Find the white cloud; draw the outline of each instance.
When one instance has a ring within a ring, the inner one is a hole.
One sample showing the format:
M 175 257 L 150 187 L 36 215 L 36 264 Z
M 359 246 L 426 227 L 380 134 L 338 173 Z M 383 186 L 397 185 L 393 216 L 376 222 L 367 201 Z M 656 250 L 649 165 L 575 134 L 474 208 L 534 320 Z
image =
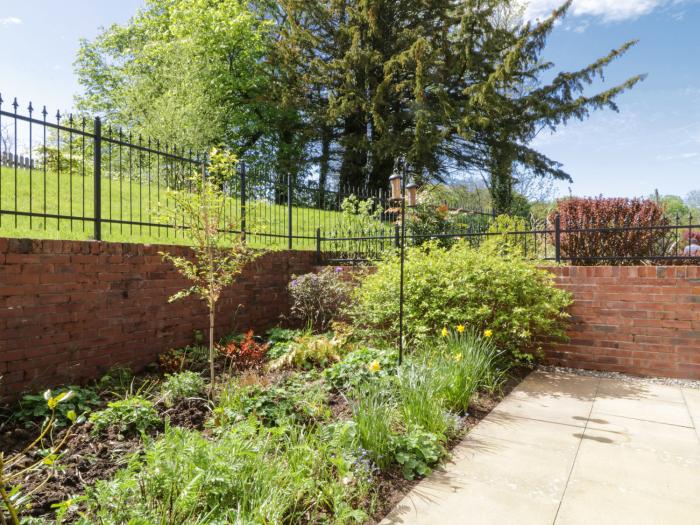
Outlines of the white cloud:
M 618 21 L 636 18 L 650 13 L 660 7 L 684 3 L 688 0 L 574 0 L 570 13 L 575 16 L 582 16 L 586 15 L 599 17 L 607 21 Z M 525 12 L 525 18 L 529 20 L 546 17 L 555 9 L 562 5 L 562 0 L 524 0 L 527 5 Z
M 22 19 L 15 17 L 6 17 L 4 18 L 0 18 L 0 26 L 18 25 L 22 23 Z

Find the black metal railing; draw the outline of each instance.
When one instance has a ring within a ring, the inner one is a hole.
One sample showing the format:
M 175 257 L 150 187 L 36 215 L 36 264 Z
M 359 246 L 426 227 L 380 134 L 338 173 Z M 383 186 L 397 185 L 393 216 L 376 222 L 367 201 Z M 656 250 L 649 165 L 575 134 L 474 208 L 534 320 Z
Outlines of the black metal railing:
M 536 261 L 577 265 L 593 265 L 606 264 L 619 265 L 670 264 L 700 264 L 700 224 L 695 224 L 691 214 L 685 224 L 677 216 L 675 221 L 665 220 L 663 224 L 641 226 L 617 225 L 583 228 L 563 228 L 557 215 L 550 221 L 531 221 L 526 230 L 498 232 L 488 225 L 463 231 L 448 231 L 436 233 L 418 233 L 412 230 L 408 219 L 405 240 L 407 246 L 417 246 L 429 240 L 448 246 L 459 240 L 469 243 L 471 247 L 477 248 L 489 243 L 496 252 L 515 254 Z M 400 231 L 397 225 L 393 231 L 388 229 L 380 232 L 352 232 L 343 236 L 327 237 L 320 230 L 317 235 L 316 250 L 319 264 L 364 264 L 371 263 L 395 251 L 401 244 Z
M 8 104 L 0 98 L 0 237 L 50 237 L 62 239 L 89 239 L 141 243 L 161 242 L 186 244 L 189 238 L 183 229 L 158 219 L 163 207 L 170 208 L 167 189 L 191 190 L 190 175 L 206 166 L 206 155 L 131 133 L 102 122 L 99 118 L 57 114 L 51 117 L 45 107 L 38 113 L 30 102 L 22 111 L 16 98 Z M 255 246 L 312 250 L 316 242 L 316 230 L 321 229 L 326 237 L 337 237 L 362 228 L 390 228 L 397 216 L 387 190 L 319 185 L 317 181 L 272 172 L 256 164 L 241 162 L 235 176 L 223 184 L 227 199 L 227 218 L 240 225 L 240 232 Z M 493 216 L 490 210 L 480 209 L 469 213 L 485 220 Z M 459 208 L 459 202 L 451 202 L 448 207 Z

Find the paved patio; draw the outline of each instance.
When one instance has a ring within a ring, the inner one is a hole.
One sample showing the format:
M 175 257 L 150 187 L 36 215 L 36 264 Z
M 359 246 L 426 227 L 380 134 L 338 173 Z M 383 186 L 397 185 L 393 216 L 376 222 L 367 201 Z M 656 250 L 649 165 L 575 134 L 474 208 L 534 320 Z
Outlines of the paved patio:
M 539 371 L 530 375 L 481 422 L 455 450 L 451 462 L 415 487 L 381 524 L 385 525 L 570 524 L 655 524 L 700 524 L 700 390 L 679 387 Z

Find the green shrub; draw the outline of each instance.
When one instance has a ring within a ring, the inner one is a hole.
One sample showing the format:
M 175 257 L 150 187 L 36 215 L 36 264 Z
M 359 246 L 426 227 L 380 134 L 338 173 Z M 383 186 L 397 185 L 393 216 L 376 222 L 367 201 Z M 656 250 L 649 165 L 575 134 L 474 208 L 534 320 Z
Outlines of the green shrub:
M 521 217 L 506 215 L 498 215 L 489 226 L 488 231 L 489 235 L 483 242 L 483 248 L 492 250 L 498 254 L 509 254 L 519 256 L 527 256 L 528 239 L 532 248 L 533 240 L 531 236 L 515 234 L 512 232 L 526 232 L 531 230 L 526 220 Z
M 421 428 L 411 428 L 406 433 L 392 437 L 391 442 L 392 453 L 395 460 L 401 467 L 405 478 L 411 480 L 418 476 L 422 477 L 428 474 L 433 466 L 445 455 L 446 451 L 442 445 L 438 436 Z
M 160 424 L 160 419 L 157 411 L 151 401 L 139 396 L 133 396 L 125 399 L 108 403 L 107 409 L 95 412 L 89 417 L 94 426 L 94 432 L 100 432 L 108 428 L 115 427 L 122 433 L 133 432 L 135 431 L 143 433 L 147 430 Z
M 269 346 L 266 356 L 269 360 L 274 360 L 279 358 L 286 354 L 290 349 L 289 344 L 297 338 L 303 336 L 305 332 L 295 329 L 273 328 L 267 331 L 267 334 Z
M 513 255 L 500 256 L 489 250 L 473 250 L 463 241 L 448 249 L 430 243 L 407 251 L 404 316 L 407 339 L 415 341 L 425 340 L 447 326 L 465 325 L 479 331 L 490 330 L 497 346 L 519 359 L 530 359 L 537 352 L 543 339 L 564 339 L 567 317 L 565 309 L 571 302 L 570 294 L 555 287 L 550 273 Z M 366 276 L 354 293 L 352 305 L 348 311 L 358 329 L 394 342 L 398 334 L 398 317 L 399 261 L 396 256 L 391 256 L 378 264 L 376 273 Z
M 167 406 L 171 406 L 182 399 L 194 397 L 203 393 L 205 389 L 205 382 L 201 375 L 192 371 L 185 371 L 172 375 L 166 374 L 161 390 L 162 399 Z
M 51 426 L 58 428 L 71 424 L 68 414 L 84 415 L 100 405 L 100 399 L 93 389 L 75 386 L 69 386 L 55 390 L 56 398 L 71 391 L 71 396 L 56 406 L 55 412 L 48 407 L 45 393 L 27 394 L 22 397 L 13 412 L 12 419 L 22 422 L 27 427 L 38 424 L 44 424 L 52 414 L 56 417 Z
M 397 359 L 396 355 L 387 351 L 370 348 L 361 348 L 348 354 L 339 362 L 328 368 L 324 372 L 325 379 L 337 390 L 348 390 L 359 386 L 369 380 L 386 377 L 396 372 Z

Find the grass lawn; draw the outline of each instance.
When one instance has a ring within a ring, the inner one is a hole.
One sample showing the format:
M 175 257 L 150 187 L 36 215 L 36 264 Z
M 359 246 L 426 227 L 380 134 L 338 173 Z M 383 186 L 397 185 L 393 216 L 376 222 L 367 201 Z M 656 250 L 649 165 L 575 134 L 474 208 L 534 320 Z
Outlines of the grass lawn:
M 0 209 L 4 212 L 29 212 L 82 218 L 75 220 L 21 216 L 4 213 L 0 214 L 0 237 L 77 240 L 87 240 L 93 237 L 93 224 L 94 196 L 93 177 L 79 174 L 44 172 L 40 169 L 31 170 L 11 168 L 4 166 L 0 170 Z M 172 228 L 158 226 L 159 202 L 165 209 L 173 205 L 166 196 L 166 188 L 161 184 L 103 178 L 101 191 L 102 199 L 102 239 L 106 241 L 156 244 L 188 244 L 187 237 Z M 286 249 L 288 240 L 288 207 L 260 200 L 248 202 L 248 224 L 257 224 L 260 235 L 248 235 L 251 246 L 272 249 Z M 327 234 L 344 230 L 341 212 L 294 206 L 292 210 L 292 223 L 293 247 L 297 249 L 316 249 L 316 228 Z M 228 198 L 228 217 L 240 218 L 240 198 Z M 152 223 L 148 225 L 123 224 L 117 221 Z

